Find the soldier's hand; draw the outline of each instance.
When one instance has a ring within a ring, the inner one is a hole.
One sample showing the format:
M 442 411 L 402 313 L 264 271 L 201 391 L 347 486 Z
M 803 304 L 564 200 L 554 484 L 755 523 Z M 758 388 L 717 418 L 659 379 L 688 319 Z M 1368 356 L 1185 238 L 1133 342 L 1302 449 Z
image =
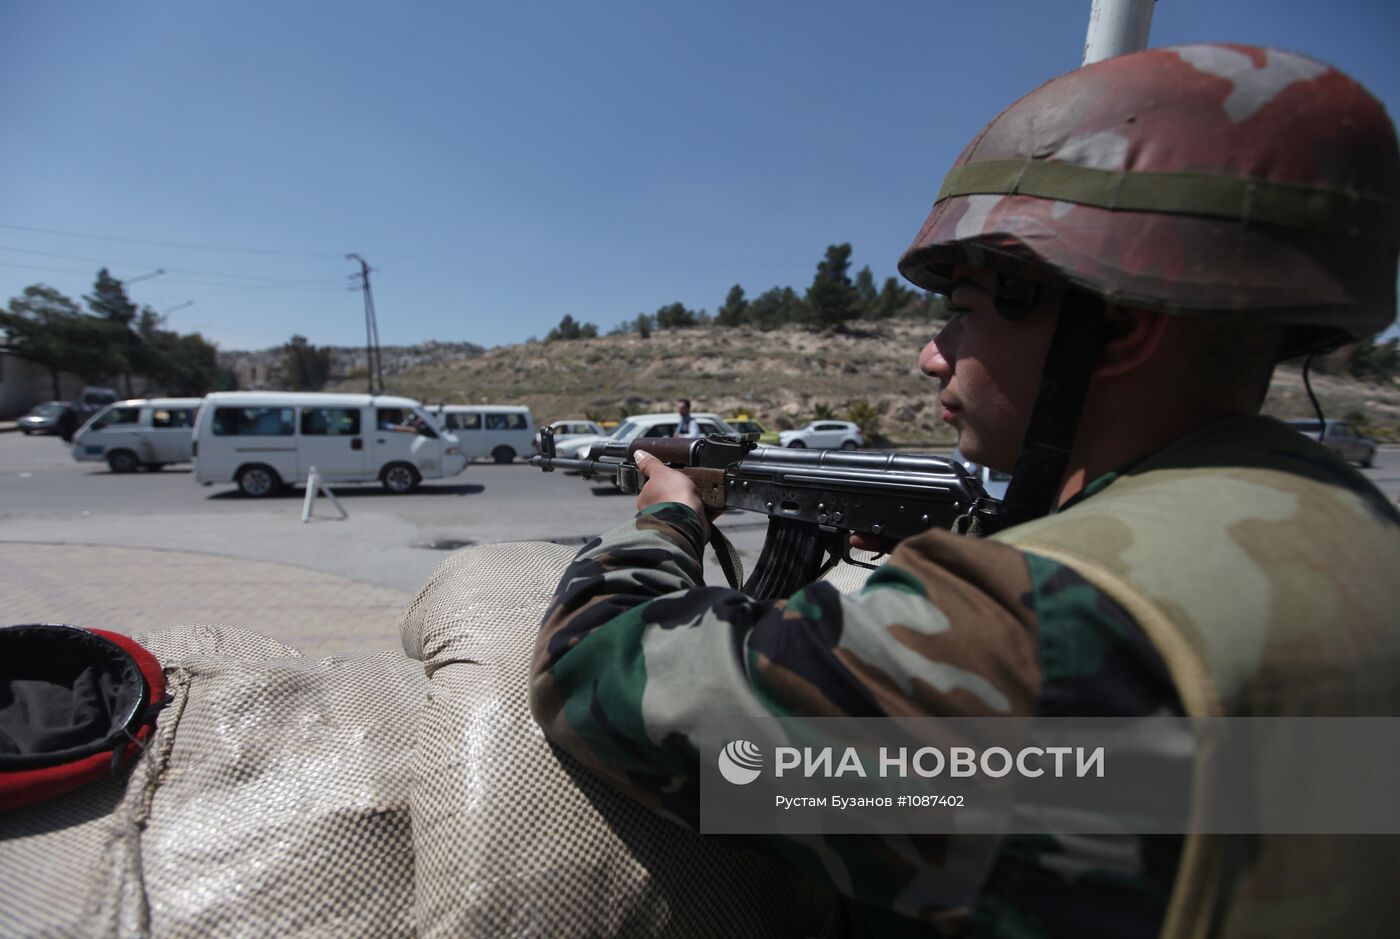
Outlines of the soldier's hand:
M 852 547 L 880 554 L 886 554 L 891 553 L 898 542 L 893 539 L 872 535 L 856 533 L 851 533 L 849 540 Z
M 637 506 L 639 511 L 653 505 L 665 502 L 678 502 L 690 507 L 701 517 L 705 540 L 708 541 L 710 518 L 691 479 L 679 471 L 666 466 L 664 462 L 645 451 L 638 450 L 635 457 L 638 470 L 646 481 L 638 495 Z

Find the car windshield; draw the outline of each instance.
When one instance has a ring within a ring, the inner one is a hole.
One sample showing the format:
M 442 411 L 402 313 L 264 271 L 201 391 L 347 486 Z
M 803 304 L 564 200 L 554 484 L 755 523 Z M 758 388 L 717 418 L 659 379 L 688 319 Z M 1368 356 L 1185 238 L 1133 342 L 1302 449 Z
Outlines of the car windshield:
M 42 404 L 35 407 L 31 413 L 37 416 L 44 416 L 46 417 L 58 415 L 62 412 L 63 408 L 61 404 L 54 402 Z
M 609 439 L 616 440 L 630 440 L 638 431 L 638 426 L 635 422 L 627 421 L 617 427 L 611 434 Z

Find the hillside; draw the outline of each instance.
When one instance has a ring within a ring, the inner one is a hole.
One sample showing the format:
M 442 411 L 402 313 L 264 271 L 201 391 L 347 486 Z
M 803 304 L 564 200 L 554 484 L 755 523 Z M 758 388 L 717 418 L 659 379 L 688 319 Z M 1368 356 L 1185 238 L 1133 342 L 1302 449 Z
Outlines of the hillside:
M 529 405 L 539 422 L 594 413 L 610 420 L 631 413 L 672 409 L 677 396 L 691 397 L 697 410 L 731 414 L 742 410 L 773 427 L 796 426 L 811 418 L 814 405 L 826 404 L 841 418 L 851 404 L 864 400 L 877 409 L 885 436 L 901 444 L 948 443 L 954 436 L 939 420 L 935 399 L 936 383 L 917 372 L 916 355 L 938 326 L 927 320 L 892 320 L 854 325 L 844 332 L 705 328 L 655 331 L 645 340 L 634 334 L 547 343 L 537 341 L 494 348 L 475 356 L 406 369 L 387 379 L 389 392 L 409 395 L 427 403 L 508 403 Z M 1371 385 L 1334 376 L 1314 375 L 1313 386 L 1329 417 L 1365 416 L 1370 434 L 1400 442 L 1400 387 Z M 1280 417 L 1311 416 L 1298 367 L 1287 366 L 1277 371 L 1265 411 Z M 360 379 L 349 379 L 329 390 L 360 390 Z

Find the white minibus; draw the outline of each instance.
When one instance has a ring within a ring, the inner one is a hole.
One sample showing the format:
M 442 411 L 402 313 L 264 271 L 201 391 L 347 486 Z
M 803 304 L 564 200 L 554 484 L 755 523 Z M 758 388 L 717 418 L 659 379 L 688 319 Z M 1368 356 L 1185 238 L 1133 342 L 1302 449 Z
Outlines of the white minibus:
M 500 464 L 511 463 L 519 455 L 530 455 L 536 430 L 533 417 L 528 407 L 501 405 L 441 405 L 434 410 L 443 426 L 457 437 L 468 459 L 489 458 Z
M 463 471 L 466 461 L 456 438 L 444 432 L 434 418 L 413 399 L 383 395 L 294 392 L 218 392 L 206 396 L 195 431 L 194 476 L 202 484 L 234 481 L 246 496 L 266 496 L 287 485 L 305 481 L 313 465 L 326 482 L 379 482 L 391 493 L 411 492 L 421 480 L 453 477 Z
M 191 462 L 192 431 L 202 398 L 149 398 L 124 400 L 110 404 L 91 417 L 74 434 L 71 450 L 74 459 L 81 461 L 106 461 L 114 473 L 127 473 L 142 468 L 157 470 L 166 464 Z

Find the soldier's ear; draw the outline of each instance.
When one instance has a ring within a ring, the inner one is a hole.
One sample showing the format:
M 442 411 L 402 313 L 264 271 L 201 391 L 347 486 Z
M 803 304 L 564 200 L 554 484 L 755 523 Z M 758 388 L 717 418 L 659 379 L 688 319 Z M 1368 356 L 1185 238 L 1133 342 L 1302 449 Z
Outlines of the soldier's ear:
M 1110 304 L 1105 307 L 1105 323 L 1103 343 L 1094 372 L 1094 378 L 1108 378 L 1128 373 L 1140 367 L 1158 353 L 1170 326 L 1170 317 L 1160 313 Z

